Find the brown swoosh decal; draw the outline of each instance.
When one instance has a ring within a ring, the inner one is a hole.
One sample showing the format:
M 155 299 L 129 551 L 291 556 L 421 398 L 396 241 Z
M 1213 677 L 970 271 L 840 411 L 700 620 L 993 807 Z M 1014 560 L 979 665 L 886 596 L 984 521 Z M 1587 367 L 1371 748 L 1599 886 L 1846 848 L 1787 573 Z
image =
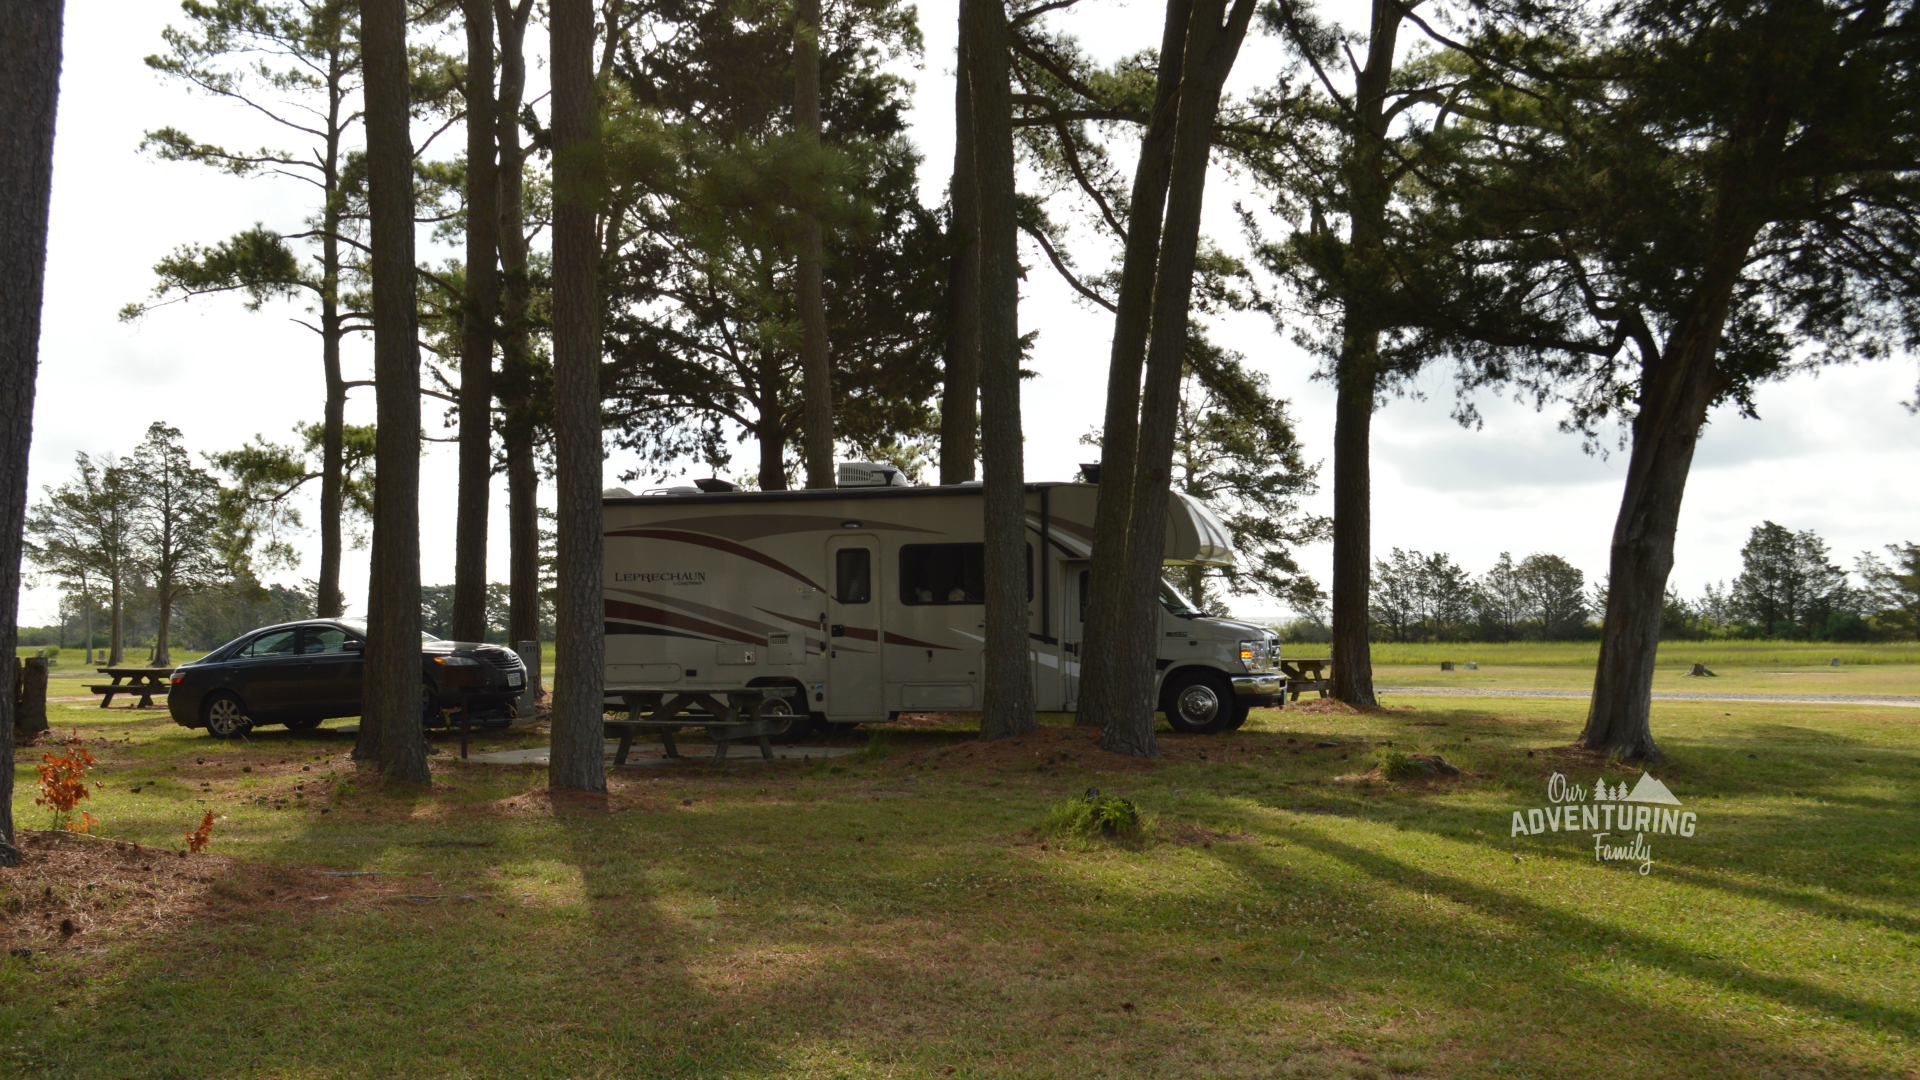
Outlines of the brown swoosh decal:
M 654 607 L 615 600 L 603 600 L 605 616 L 649 622 L 710 635 L 728 640 L 765 646 L 765 638 L 745 634 L 740 631 L 686 615 Z
M 619 537 L 654 538 L 711 548 L 739 556 L 762 564 L 787 575 L 824 593 L 824 587 L 793 568 L 765 554 L 737 543 L 719 538 L 675 530 L 635 528 L 612 531 L 604 535 Z
M 959 651 L 954 647 L 927 642 L 907 637 L 890 632 L 885 632 L 885 644 L 903 645 L 921 648 Z
M 843 632 L 841 636 L 868 641 L 878 641 L 878 632 L 872 629 L 852 627 L 843 627 Z

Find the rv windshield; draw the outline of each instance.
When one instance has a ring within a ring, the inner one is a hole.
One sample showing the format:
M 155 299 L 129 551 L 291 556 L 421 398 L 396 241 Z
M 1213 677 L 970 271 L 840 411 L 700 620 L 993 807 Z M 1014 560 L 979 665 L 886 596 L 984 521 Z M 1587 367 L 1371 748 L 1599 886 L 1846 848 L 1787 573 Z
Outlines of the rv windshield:
M 1159 601 L 1167 611 L 1177 617 L 1192 618 L 1204 616 L 1205 612 L 1197 609 L 1177 590 L 1163 580 L 1161 584 Z

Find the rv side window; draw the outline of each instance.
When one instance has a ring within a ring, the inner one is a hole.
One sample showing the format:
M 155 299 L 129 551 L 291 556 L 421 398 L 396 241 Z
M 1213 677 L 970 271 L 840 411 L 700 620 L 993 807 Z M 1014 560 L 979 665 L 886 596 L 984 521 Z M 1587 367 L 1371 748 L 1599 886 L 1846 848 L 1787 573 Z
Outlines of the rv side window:
M 871 601 L 871 566 L 870 551 L 865 548 L 845 548 L 837 551 L 835 561 L 835 600 L 841 604 L 864 604 Z
M 904 545 L 900 550 L 900 595 L 902 603 L 908 605 L 984 604 L 984 544 L 978 543 Z M 1027 599 L 1032 600 L 1032 545 L 1026 545 L 1027 567 Z

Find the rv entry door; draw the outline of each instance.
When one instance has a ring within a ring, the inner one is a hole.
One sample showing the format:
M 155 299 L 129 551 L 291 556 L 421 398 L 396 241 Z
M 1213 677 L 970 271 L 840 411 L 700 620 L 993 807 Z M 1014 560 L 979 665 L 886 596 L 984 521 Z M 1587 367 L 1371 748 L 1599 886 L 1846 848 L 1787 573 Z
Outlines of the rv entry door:
M 869 536 L 836 536 L 828 540 L 828 565 L 831 578 L 828 597 L 828 716 L 837 721 L 885 719 L 881 611 L 881 571 L 877 540 Z
M 1060 649 L 1060 671 L 1063 708 L 1076 712 L 1079 702 L 1079 687 L 1084 638 L 1084 620 L 1087 612 L 1089 595 L 1090 562 L 1083 560 L 1064 560 L 1060 563 L 1062 579 L 1060 609 L 1061 642 Z

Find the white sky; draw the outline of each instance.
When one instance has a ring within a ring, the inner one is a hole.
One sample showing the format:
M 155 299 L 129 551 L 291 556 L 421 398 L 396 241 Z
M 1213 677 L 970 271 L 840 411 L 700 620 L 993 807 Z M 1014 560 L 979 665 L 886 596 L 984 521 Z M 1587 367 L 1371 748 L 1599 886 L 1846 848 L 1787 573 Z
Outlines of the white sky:
M 116 311 L 151 290 L 153 263 L 182 242 L 213 242 L 257 222 L 297 229 L 309 195 L 292 181 L 224 178 L 198 166 L 157 162 L 136 152 L 143 132 L 169 124 L 211 141 L 257 145 L 270 134 L 241 112 L 160 81 L 142 64 L 179 8 L 146 0 L 69 0 L 40 374 L 32 456 L 33 495 L 68 478 L 75 451 L 128 453 L 154 419 L 177 425 L 196 454 L 235 447 L 257 433 L 286 443 L 296 422 L 319 420 L 322 392 L 317 337 L 290 321 L 302 312 L 287 303 L 249 314 L 236 298 L 208 298 L 164 308 L 134 326 L 118 322 Z M 1717 413 L 1699 448 L 1680 525 L 1674 583 L 1686 594 L 1739 572 L 1738 548 L 1761 519 L 1820 532 L 1845 565 L 1861 550 L 1920 537 L 1920 421 L 1899 405 L 1915 393 L 1913 359 L 1796 377 L 1759 392 L 1760 422 Z M 1484 430 L 1464 431 L 1447 418 L 1453 391 L 1439 369 L 1419 384 L 1428 400 L 1394 400 L 1374 424 L 1374 547 L 1446 551 L 1470 571 L 1480 573 L 1501 553 L 1557 552 L 1593 576 L 1604 572 L 1624 461 L 1583 455 L 1578 438 L 1557 432 L 1554 415 L 1483 396 Z M 1110 317 L 1079 304 L 1034 250 L 1020 320 L 1040 334 L 1024 405 L 1029 479 L 1067 479 L 1089 454 L 1076 440 L 1101 422 Z M 1310 457 L 1326 461 L 1314 510 L 1330 512 L 1332 389 L 1310 378 L 1316 364 L 1259 317 L 1216 324 L 1215 340 L 1242 353 L 1290 400 Z M 920 7 L 928 52 L 915 84 L 914 137 L 924 151 L 923 198 L 937 203 L 950 165 L 955 0 L 925 0 Z M 1063 24 L 1096 56 L 1110 59 L 1156 45 L 1161 5 L 1140 0 L 1089 0 Z M 422 468 L 423 580 L 451 581 L 455 454 L 452 445 L 432 444 Z M 1207 197 L 1209 234 L 1231 251 L 1245 248 L 1231 206 L 1258 197 L 1218 170 Z M 1255 40 L 1243 55 L 1230 88 L 1263 84 L 1277 71 L 1273 43 Z M 505 490 L 499 480 L 491 519 L 490 576 L 506 579 Z M 51 588 L 29 587 L 23 596 L 22 623 L 51 622 L 58 599 Z M 349 551 L 342 577 L 351 607 L 363 608 L 367 554 Z M 348 378 L 368 377 L 371 353 L 365 342 L 348 342 Z M 317 532 L 298 538 L 306 562 L 288 581 L 317 574 Z M 1302 563 L 1325 583 L 1331 554 L 1325 545 L 1303 551 Z M 358 389 L 349 401 L 349 422 L 372 422 L 372 393 Z M 1107 264 L 1105 251 L 1083 246 L 1079 262 L 1089 271 Z M 422 403 L 429 433 L 439 434 L 439 402 Z M 607 463 L 608 484 L 633 462 L 618 452 Z M 749 472 L 757 456 L 750 443 L 736 452 L 736 467 Z M 1274 604 L 1241 604 L 1243 614 L 1269 613 Z M 457 132 L 439 145 L 454 153 Z

